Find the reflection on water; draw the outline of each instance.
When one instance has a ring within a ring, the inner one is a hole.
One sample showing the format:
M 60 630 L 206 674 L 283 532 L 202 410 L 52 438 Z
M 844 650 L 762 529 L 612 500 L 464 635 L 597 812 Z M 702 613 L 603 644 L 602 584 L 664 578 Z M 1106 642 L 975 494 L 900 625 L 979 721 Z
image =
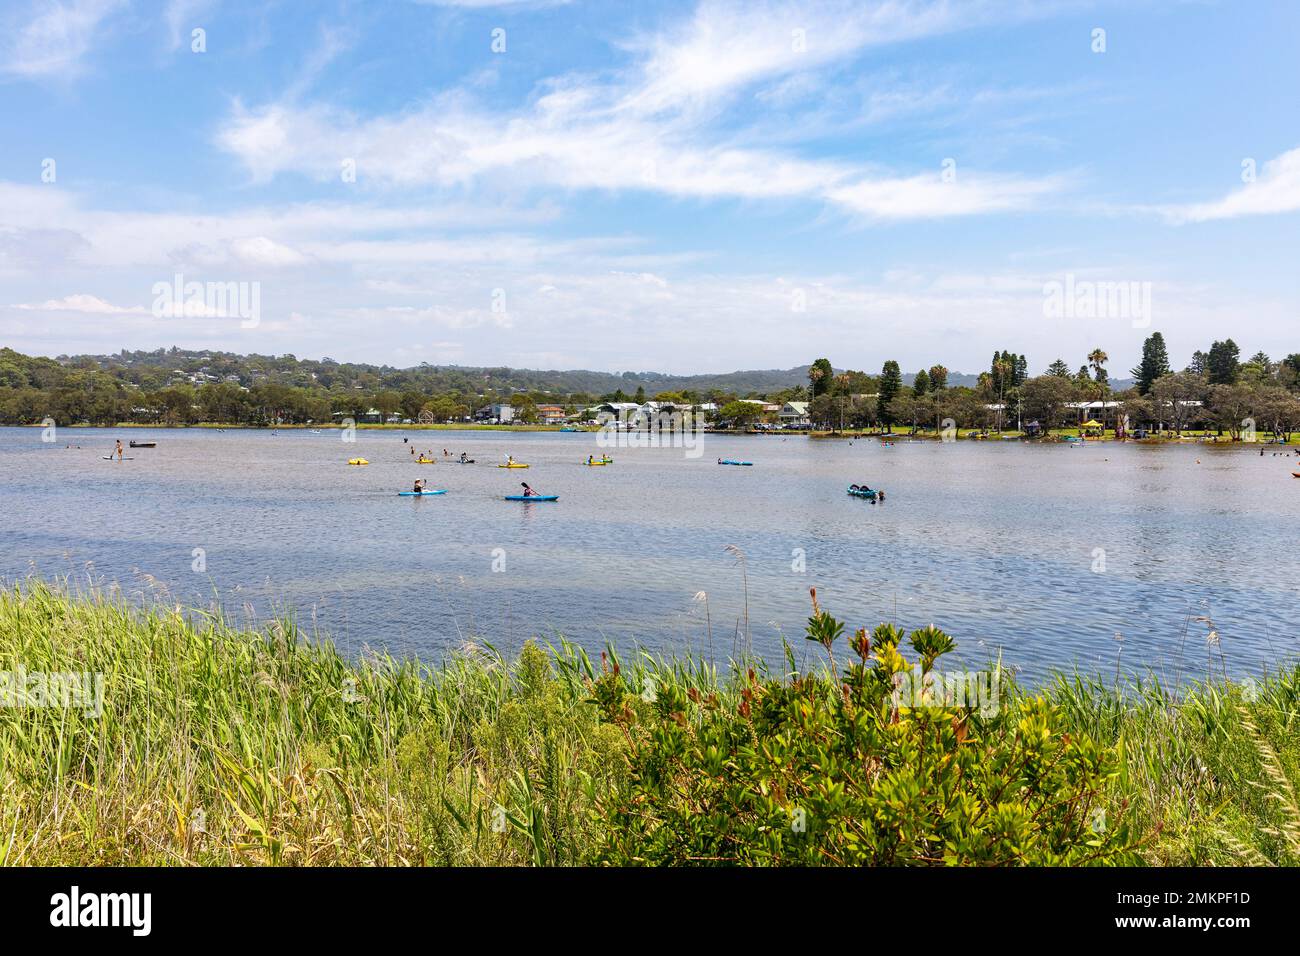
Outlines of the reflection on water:
M 353 444 L 305 431 L 60 430 L 58 444 L 42 444 L 40 429 L 0 429 L 0 574 L 12 579 L 34 572 L 116 582 L 128 591 L 165 590 L 171 599 L 260 616 L 285 609 L 353 651 L 366 644 L 432 659 L 472 638 L 512 650 L 529 637 L 563 634 L 594 649 L 607 641 L 663 652 L 727 655 L 746 645 L 776 661 L 783 636 L 803 655 L 808 586 L 853 627 L 893 619 L 906 628 L 933 622 L 954 634 L 964 661 L 978 666 L 997 654 L 1034 677 L 1054 666 L 1113 672 L 1122 647 L 1123 664 L 1162 670 L 1168 679 L 1203 675 L 1208 653 L 1238 674 L 1296 655 L 1300 483 L 1289 476 L 1297 461 L 1239 448 L 998 443 L 816 442 L 800 437 L 705 437 L 703 457 L 686 458 L 681 449 L 612 449 L 613 466 L 589 469 L 581 463 L 598 449 L 593 435 L 465 432 L 408 433 L 414 443 L 470 453 L 477 465 L 414 465 L 401 432 L 359 431 Z M 118 436 L 158 441 L 123 463 L 102 461 Z M 432 499 L 398 498 L 418 476 L 449 493 Z M 844 494 L 851 481 L 887 489 L 881 506 Z M 524 480 L 559 503 L 506 502 Z M 533 465 L 526 471 L 494 468 L 508 454 Z M 754 460 L 754 468 L 717 467 L 717 457 Z M 1221 643 L 1207 646 L 1208 625 L 1194 618 L 1209 617 Z M 368 468 L 343 464 L 354 455 L 370 459 Z

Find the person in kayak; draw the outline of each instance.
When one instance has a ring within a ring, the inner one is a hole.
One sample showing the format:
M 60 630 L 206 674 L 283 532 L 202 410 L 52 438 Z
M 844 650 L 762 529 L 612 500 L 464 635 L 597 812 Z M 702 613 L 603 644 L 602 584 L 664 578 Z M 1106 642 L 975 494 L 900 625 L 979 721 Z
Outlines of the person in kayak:
M 507 465 L 512 465 L 515 463 L 512 455 L 508 454 L 507 459 Z
M 527 482 L 521 482 L 521 485 L 524 490 L 522 494 L 526 497 L 538 496 L 537 492 L 531 488 Z
M 587 463 L 588 465 L 592 465 L 595 458 L 591 455 L 589 455 Z
M 468 462 L 467 453 L 463 451 L 460 454 L 460 462 L 464 463 Z
M 425 484 L 425 479 L 415 479 L 413 490 L 414 494 L 421 494 L 424 492 Z

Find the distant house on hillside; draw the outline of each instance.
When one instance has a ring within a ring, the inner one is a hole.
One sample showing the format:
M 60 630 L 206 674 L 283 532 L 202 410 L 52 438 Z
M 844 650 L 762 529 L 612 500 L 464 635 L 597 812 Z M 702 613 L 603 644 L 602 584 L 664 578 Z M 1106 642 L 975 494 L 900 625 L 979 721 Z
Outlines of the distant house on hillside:
M 547 405 L 537 405 L 536 408 L 540 421 L 546 424 L 550 424 L 562 422 L 565 418 L 565 412 L 563 406 L 559 405 L 545 404 Z

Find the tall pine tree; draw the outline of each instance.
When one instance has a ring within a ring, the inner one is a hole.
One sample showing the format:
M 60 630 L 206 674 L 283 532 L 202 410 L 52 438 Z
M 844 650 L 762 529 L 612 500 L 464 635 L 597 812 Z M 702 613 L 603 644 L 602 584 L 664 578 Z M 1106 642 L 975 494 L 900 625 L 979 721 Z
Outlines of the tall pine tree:
M 1136 387 L 1140 394 L 1146 395 L 1154 382 L 1171 371 L 1165 342 L 1160 332 L 1154 332 L 1144 342 L 1141 364 L 1130 372 L 1136 381 Z
M 902 380 L 900 367 L 897 361 L 889 360 L 884 363 L 878 390 L 878 416 L 882 422 L 892 427 L 893 421 L 890 405 L 902 387 Z

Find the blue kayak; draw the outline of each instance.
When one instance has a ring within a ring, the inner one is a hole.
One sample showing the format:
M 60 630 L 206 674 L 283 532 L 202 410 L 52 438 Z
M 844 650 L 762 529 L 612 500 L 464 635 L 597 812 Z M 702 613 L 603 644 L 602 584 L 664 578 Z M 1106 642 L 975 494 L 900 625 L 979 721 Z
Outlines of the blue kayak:
M 512 495 L 505 496 L 504 500 L 513 501 L 554 501 L 558 500 L 558 495 L 533 495 L 529 496 L 523 495 Z
M 718 463 L 724 465 L 745 466 L 752 466 L 754 463 L 747 461 L 723 460 Z
M 430 491 L 418 492 L 410 491 L 396 493 L 400 496 L 412 496 L 416 497 L 425 496 L 433 496 L 446 494 L 446 490 L 431 490 Z
M 876 500 L 880 493 L 878 490 L 860 488 L 856 489 L 851 488 L 847 490 L 848 495 Z

